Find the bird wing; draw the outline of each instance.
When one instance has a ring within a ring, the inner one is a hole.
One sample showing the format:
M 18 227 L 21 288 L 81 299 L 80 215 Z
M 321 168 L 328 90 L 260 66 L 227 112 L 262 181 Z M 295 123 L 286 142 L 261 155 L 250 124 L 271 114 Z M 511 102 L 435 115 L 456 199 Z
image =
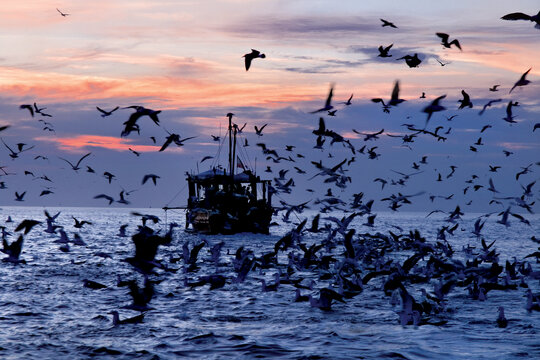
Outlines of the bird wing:
M 96 106 L 96 109 L 102 113 L 106 115 L 109 114 L 109 113 L 99 107 Z
M 501 19 L 506 20 L 513 20 L 511 21 L 518 20 L 527 20 L 532 21 L 532 20 L 531 16 L 520 12 L 515 12 L 517 13 L 511 13 L 503 16 Z
M 66 162 L 73 168 L 75 168 L 75 167 L 69 160 L 59 157 L 60 159 Z
M 391 99 L 391 103 L 395 102 L 399 100 L 399 81 L 396 81 L 392 92 Z
M 251 65 L 251 63 L 253 58 L 252 54 L 246 54 L 244 55 L 245 61 L 245 67 L 246 71 L 248 71 Z
M 441 39 L 443 43 L 447 43 L 448 41 L 449 35 L 445 33 L 437 32 L 436 35 L 441 38 Z
M 90 153 L 87 154 L 80 158 L 76 165 L 78 167 L 79 165 L 82 161 L 83 160 L 90 155 L 92 154 Z
M 329 92 L 325 105 L 326 108 L 330 108 L 331 106 L 331 102 L 333 94 L 333 85 L 332 85 Z

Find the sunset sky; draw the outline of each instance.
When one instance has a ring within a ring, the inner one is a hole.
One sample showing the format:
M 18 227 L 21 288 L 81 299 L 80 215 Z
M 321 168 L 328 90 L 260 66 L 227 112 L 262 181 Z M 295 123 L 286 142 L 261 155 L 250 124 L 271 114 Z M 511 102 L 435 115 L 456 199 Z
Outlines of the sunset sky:
M 388 204 L 379 200 L 391 194 L 427 192 L 402 210 L 449 210 L 458 204 L 471 211 L 499 211 L 507 205 L 488 204 L 494 194 L 485 190 L 491 177 L 501 197 L 520 197 L 523 187 L 539 178 L 540 130 L 532 131 L 540 120 L 540 32 L 530 21 L 503 21 L 500 17 L 518 11 L 534 16 L 540 10 L 538 1 L 457 1 L 453 2 L 415 1 L 239 1 L 140 1 L 136 0 L 94 1 L 4 1 L 0 15 L 0 125 L 11 125 L 0 134 L 4 142 L 15 151 L 19 142 L 34 147 L 12 159 L 6 146 L 0 143 L 1 182 L 6 186 L 0 190 L 0 205 L 71 206 L 107 206 L 105 200 L 92 198 L 101 193 L 117 198 L 121 190 L 132 191 L 127 199 L 137 208 L 185 205 L 185 173 L 207 170 L 213 161 L 198 163 L 205 155 L 215 156 L 219 146 L 210 135 L 225 135 L 228 112 L 235 113 L 234 122 L 247 125 L 242 135 L 249 140 L 246 159 L 262 178 L 277 178 L 279 169 L 289 169 L 286 178 L 294 177 L 296 185 L 292 194 L 278 197 L 292 203 L 323 196 L 329 186 L 321 175 L 308 181 L 318 171 L 309 161 L 320 161 L 330 168 L 346 158 L 356 160 L 345 168 L 352 181 L 346 189 L 332 188 L 346 202 L 356 193 L 365 192 L 365 199 L 376 199 L 375 207 L 385 210 Z M 435 113 L 426 128 L 432 132 L 438 125 L 447 140 L 443 142 L 423 133 L 406 148 L 400 139 L 382 135 L 375 141 L 365 141 L 351 130 L 374 132 L 384 128 L 386 134 L 401 135 L 409 133 L 403 122 L 423 128 L 427 118 L 421 109 L 443 94 L 446 111 Z M 320 115 L 325 118 L 326 126 L 347 138 L 356 149 L 377 147 L 378 158 L 373 160 L 327 139 L 323 151 L 313 149 Z M 146 117 L 139 119 L 140 135 L 119 136 L 133 109 L 120 109 L 103 119 L 95 106 L 108 110 L 133 105 L 159 110 L 160 127 Z M 407 100 L 386 114 L 371 98 L 390 99 L 395 80 L 400 82 L 400 98 Z M 291 155 L 297 162 L 269 162 L 256 143 L 261 141 L 284 157 Z M 337 116 L 309 113 L 323 106 L 331 84 L 335 84 L 333 102 Z M 169 132 L 196 138 L 158 153 Z M 246 73 L 242 56 L 254 48 L 266 54 L 265 59 L 255 59 Z M 463 50 L 442 47 L 437 31 L 459 40 Z M 53 117 L 34 116 L 18 105 L 35 103 Z M 520 102 L 513 110 L 517 123 L 511 125 L 503 120 L 510 100 Z M 411 69 L 399 57 L 417 53 L 423 63 Z M 474 107 L 458 110 L 462 89 L 471 96 Z M 508 91 L 528 68 L 530 84 Z M 405 186 L 390 184 L 401 177 L 395 171 L 407 174 L 423 171 L 409 178 Z M 140 183 L 144 174 L 159 174 L 158 185 Z M 74 162 L 91 151 L 76 173 L 62 158 Z M 379 58 L 377 47 L 392 45 L 391 58 Z M 429 162 L 415 171 L 411 166 L 426 155 Z M 530 172 L 515 180 L 515 174 L 531 163 Z M 261 137 L 256 136 L 253 127 L 268 124 Z M 382 27 L 380 17 L 395 23 L 398 28 Z M 117 176 L 110 185 L 102 174 L 107 171 Z M 23 202 L 16 202 L 14 193 L 27 191 Z M 484 103 L 501 98 L 479 116 Z M 388 180 L 384 191 L 375 177 Z M 285 145 L 296 145 L 293 152 L 285 152 Z M 488 91 L 494 84 L 500 84 L 498 92 Z M 354 93 L 351 106 L 342 105 Z M 96 170 L 96 174 L 86 172 L 86 164 Z M 457 166 L 455 174 L 448 178 L 452 165 Z M 298 174 L 293 166 L 303 169 L 308 174 Z M 489 165 L 502 167 L 489 173 Z M 532 191 L 538 199 L 538 183 Z M 475 174 L 474 185 L 466 183 Z M 39 195 L 48 188 L 53 194 Z M 514 153 L 506 158 L 503 149 Z M 475 183 L 484 187 L 474 192 Z M 270 165 L 273 173 L 263 172 Z M 480 133 L 484 125 L 493 126 Z M 444 181 L 436 181 L 440 172 Z

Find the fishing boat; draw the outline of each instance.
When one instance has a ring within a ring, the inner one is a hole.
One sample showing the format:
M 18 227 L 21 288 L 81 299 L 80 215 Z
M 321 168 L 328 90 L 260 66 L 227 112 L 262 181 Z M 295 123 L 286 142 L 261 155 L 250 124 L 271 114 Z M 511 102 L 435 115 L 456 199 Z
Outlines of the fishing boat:
M 236 152 L 236 139 L 238 131 L 238 126 L 232 123 L 232 114 L 228 114 L 229 119 L 228 132 L 228 164 L 227 169 L 221 166 L 214 166 L 209 170 L 195 174 L 187 172 L 188 194 L 186 213 L 186 230 L 209 234 L 233 234 L 241 232 L 247 232 L 268 234 L 273 212 L 271 201 L 271 181 L 262 179 L 252 170 L 241 161 Z M 240 172 L 235 172 L 237 168 Z

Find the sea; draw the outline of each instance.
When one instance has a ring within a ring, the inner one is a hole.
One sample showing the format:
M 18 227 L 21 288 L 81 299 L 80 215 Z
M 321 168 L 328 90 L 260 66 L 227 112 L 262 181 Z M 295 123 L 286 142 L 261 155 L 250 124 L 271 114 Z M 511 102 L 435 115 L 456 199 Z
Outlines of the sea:
M 282 217 L 274 217 L 278 225 L 271 227 L 270 234 L 202 235 L 184 231 L 185 215 L 182 210 L 108 208 L 46 208 L 51 215 L 60 212 L 55 224 L 63 226 L 70 240 L 76 232 L 86 245 L 69 244 L 69 251 L 60 251 L 59 235 L 46 233 L 44 207 L 3 207 L 0 211 L 0 222 L 11 235 L 6 238 L 9 244 L 19 237 L 14 229 L 23 219 L 34 219 L 42 222 L 25 235 L 20 264 L 0 262 L 0 359 L 251 359 L 255 358 L 290 359 L 540 359 L 540 311 L 526 311 L 526 288 L 519 286 L 514 290 L 491 290 L 484 301 L 472 299 L 466 287 L 454 287 L 445 298 L 443 311 L 430 319 L 427 324 L 401 325 L 398 314 L 400 307 L 382 289 L 386 276 L 374 277 L 358 295 L 333 303 L 331 310 L 322 310 L 305 302 L 295 302 L 295 286 L 281 283 L 276 291 L 262 292 L 261 278 L 272 284 L 278 268 L 287 269 L 289 252 L 303 253 L 301 249 L 294 248 L 278 253 L 278 265 L 252 269 L 244 282 L 235 283 L 233 261 L 236 250 L 242 246 L 258 257 L 273 250 L 275 243 L 307 217 L 309 226 L 315 212 L 306 211 L 291 215 L 287 223 Z M 540 265 L 534 257 L 524 258 L 539 249 L 540 228 L 539 216 L 527 214 L 530 226 L 511 217 L 509 226 L 498 223 L 500 217 L 495 214 L 487 218 L 480 238 L 471 233 L 477 218 L 484 214 L 465 214 L 452 234 L 446 234 L 446 240 L 454 251 L 453 259 L 465 262 L 482 250 L 481 238 L 499 254 L 499 264 L 504 265 L 506 261 L 531 264 L 533 271 L 540 271 Z M 177 223 L 170 246 L 160 246 L 156 257 L 169 271 L 159 269 L 149 278 L 155 282 L 153 297 L 141 323 L 113 325 L 111 311 L 119 311 L 120 320 L 133 317 L 141 312 L 124 308 L 133 302 L 127 287 L 118 286 L 120 280 L 135 280 L 142 286 L 144 277 L 124 259 L 134 255 L 135 248 L 131 237 L 141 223 L 140 216 L 131 215 L 135 212 L 159 216 L 160 222 L 146 224 L 163 235 L 171 222 Z M 378 212 L 373 228 L 364 225 L 365 217 L 356 217 L 348 227 L 358 234 L 405 234 L 417 229 L 430 245 L 437 242 L 438 229 L 444 226 L 452 227 L 443 214 L 395 212 Z M 322 287 L 338 289 L 331 267 L 326 271 L 313 267 L 295 268 L 291 278 L 307 284 L 314 280 L 312 289 L 301 289 L 302 294 L 317 297 Z M 187 271 L 183 265 L 182 249 L 185 244 L 191 249 L 203 240 L 207 241 L 199 254 L 196 270 Z M 185 285 L 216 272 L 228 279 L 223 287 L 210 290 L 209 285 L 194 287 Z M 336 247 L 319 249 L 317 256 L 331 255 L 337 259 L 343 258 L 343 236 L 338 233 L 335 238 Z M 434 279 L 427 283 L 406 285 L 414 299 L 420 299 L 422 287 L 430 294 L 439 280 Z M 329 232 L 303 234 L 299 240 L 308 247 L 326 240 Z M 211 261 L 209 249 L 220 241 L 224 242 L 219 263 Z M 413 253 L 402 250 L 383 255 L 400 263 Z M 496 322 L 500 305 L 504 307 L 508 325 L 500 329 Z M 534 293 L 540 292 L 540 281 L 526 276 L 525 280 Z M 85 278 L 106 285 L 101 290 L 84 287 Z M 321 214 L 321 227 L 331 217 L 341 219 L 343 212 Z M 78 229 L 74 228 L 74 218 L 91 222 Z M 127 237 L 118 236 L 122 224 L 127 224 Z M 419 261 L 419 267 L 426 262 L 426 258 Z M 14 222 L 5 222 L 9 215 Z

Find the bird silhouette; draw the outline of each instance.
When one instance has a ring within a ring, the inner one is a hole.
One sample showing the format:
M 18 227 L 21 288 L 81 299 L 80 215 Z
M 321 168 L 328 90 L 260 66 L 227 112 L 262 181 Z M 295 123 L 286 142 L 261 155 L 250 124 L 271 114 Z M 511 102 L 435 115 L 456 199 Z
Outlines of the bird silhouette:
M 466 107 L 472 108 L 473 106 L 472 101 L 471 103 L 470 97 L 463 89 L 461 92 L 463 99 L 457 101 L 461 103 L 458 109 L 462 109 Z
M 379 54 L 378 57 L 383 57 L 383 58 L 387 57 L 391 57 L 393 56 L 389 54 L 389 52 L 393 45 L 393 43 L 386 47 L 383 47 L 382 45 L 378 47 Z
M 433 113 L 445 110 L 446 108 L 438 103 L 447 96 L 446 95 L 442 95 L 433 100 L 431 104 L 427 106 L 422 110 L 423 112 L 428 114 L 428 116 L 426 120 L 426 127 L 429 120 L 430 120 Z
M 509 20 L 513 21 L 518 20 L 524 20 L 528 21 L 535 22 L 535 28 L 540 29 L 540 11 L 535 15 L 529 15 L 519 12 L 512 13 L 502 16 L 501 19 L 505 20 Z
M 264 124 L 261 128 L 258 128 L 255 124 L 254 128 L 256 133 L 256 135 L 261 136 L 263 136 L 262 132 L 263 130 L 267 125 L 268 124 Z
M 153 174 L 145 174 L 142 180 L 142 185 L 144 185 L 150 178 L 154 184 L 155 185 L 157 185 L 157 179 L 161 177 L 160 176 Z
M 396 59 L 396 61 L 399 60 L 405 60 L 406 64 L 411 68 L 418 67 L 418 65 L 423 61 L 421 60 L 420 60 L 417 53 L 413 54 L 415 55 L 406 55 L 400 58 Z
M 456 39 L 455 39 L 450 42 L 448 42 L 449 38 L 449 35 L 445 33 L 437 32 L 436 34 L 440 39 L 441 37 L 441 43 L 445 48 L 449 48 L 452 46 L 450 45 L 455 45 L 458 49 L 462 50 L 461 46 L 458 40 Z
M 382 23 L 381 27 L 386 27 L 399 28 L 396 25 L 391 22 L 381 18 L 380 20 Z
M 331 104 L 332 99 L 333 95 L 333 90 L 334 86 L 335 85 L 331 84 L 330 90 L 324 106 L 324 107 L 319 109 L 312 112 L 310 113 L 316 113 L 321 112 L 328 111 L 333 109 L 333 106 Z
M 242 56 L 245 58 L 245 68 L 247 72 L 251 66 L 253 59 L 258 58 L 264 58 L 266 57 L 265 54 L 260 53 L 260 51 L 254 49 L 250 49 L 252 50 L 251 53 L 249 53 Z
M 63 18 L 64 17 L 71 15 L 70 14 L 66 13 L 64 13 L 60 10 L 57 8 L 56 9 L 60 14 Z
M 80 168 L 79 166 L 82 161 L 87 157 L 91 155 L 91 153 L 87 153 L 79 159 L 75 165 L 68 160 L 60 157 L 59 158 L 64 161 L 68 163 L 72 168 L 75 171 L 79 170 Z
M 96 106 L 96 109 L 101 113 L 101 117 L 105 118 L 106 117 L 112 115 L 112 113 L 119 109 L 119 106 L 117 106 L 113 109 L 111 111 L 107 111 L 102 109 L 101 108 Z
M 527 75 L 530 71 L 533 68 L 531 68 L 527 70 L 521 77 L 513 86 L 510 90 L 509 93 L 510 93 L 518 86 L 524 86 L 530 83 L 531 81 L 525 79 Z

